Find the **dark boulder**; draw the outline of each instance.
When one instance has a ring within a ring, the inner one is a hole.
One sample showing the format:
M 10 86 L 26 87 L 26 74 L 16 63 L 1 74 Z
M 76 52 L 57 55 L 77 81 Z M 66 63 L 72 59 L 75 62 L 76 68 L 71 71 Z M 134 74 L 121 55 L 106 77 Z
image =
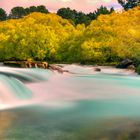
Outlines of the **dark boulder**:
M 134 65 L 130 65 L 126 68 L 129 70 L 134 70 L 135 72 L 136 69 Z
M 66 72 L 66 70 L 64 70 L 60 67 L 56 65 L 52 65 L 54 64 L 50 65 L 49 64 L 49 69 L 54 71 L 58 71 L 60 73 Z
M 133 65 L 133 61 L 127 58 L 125 59 L 119 63 L 116 67 L 116 68 L 120 68 L 124 69 L 130 67 L 128 66 Z
M 16 61 L 5 61 L 2 63 L 6 66 L 13 67 L 20 67 L 21 63 L 20 65 L 20 62 Z
M 102 70 L 99 68 L 95 67 L 93 70 L 97 72 L 100 72 Z

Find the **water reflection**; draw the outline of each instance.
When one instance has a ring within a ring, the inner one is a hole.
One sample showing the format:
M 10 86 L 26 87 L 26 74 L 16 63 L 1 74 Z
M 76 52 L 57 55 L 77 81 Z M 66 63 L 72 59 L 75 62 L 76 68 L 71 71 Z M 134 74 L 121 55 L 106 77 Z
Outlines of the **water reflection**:
M 93 139 L 98 140 L 139 140 L 140 138 L 140 121 L 136 119 L 124 118 L 111 118 L 113 119 L 102 120 L 99 122 L 90 123 L 89 126 L 83 128 L 79 133 L 83 134 L 85 135 L 81 135 L 79 139 L 78 137 L 78 140 L 95 140 Z
M 94 119 L 94 116 L 92 119 L 87 117 L 83 117 L 85 113 L 78 113 L 77 111 L 78 117 L 74 114 L 73 110 L 48 110 L 44 108 L 35 106 L 36 107 L 21 108 L 10 111 L 2 112 L 0 115 L 0 121 L 1 125 L 0 130 L 0 138 L 3 140 L 13 140 L 11 139 L 18 140 L 39 140 L 37 139 L 44 140 L 134 140 L 139 140 L 140 138 L 140 122 L 139 118 L 121 117 L 114 117 L 103 119 Z
M 3 140 L 5 139 L 5 135 L 6 135 L 8 130 L 14 123 L 16 119 L 16 114 L 10 111 L 1 111 L 0 114 L 0 139 Z

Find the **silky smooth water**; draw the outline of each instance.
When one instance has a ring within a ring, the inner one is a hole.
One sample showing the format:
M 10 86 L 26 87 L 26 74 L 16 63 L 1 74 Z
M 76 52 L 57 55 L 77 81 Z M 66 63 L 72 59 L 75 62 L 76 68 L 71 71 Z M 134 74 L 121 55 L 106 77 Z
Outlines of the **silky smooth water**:
M 55 72 L 46 71 L 39 69 L 16 69 L 6 68 L 5 72 L 1 69 L 0 81 L 2 81 L 0 85 L 1 96 L 0 97 L 1 104 L 0 119 L 0 140 L 132 140 L 134 139 L 139 140 L 140 138 L 140 77 L 127 71 L 118 70 L 110 68 L 103 68 L 100 73 L 93 71 L 92 67 L 84 67 L 73 65 L 66 65 L 64 68 L 75 74 L 59 74 Z

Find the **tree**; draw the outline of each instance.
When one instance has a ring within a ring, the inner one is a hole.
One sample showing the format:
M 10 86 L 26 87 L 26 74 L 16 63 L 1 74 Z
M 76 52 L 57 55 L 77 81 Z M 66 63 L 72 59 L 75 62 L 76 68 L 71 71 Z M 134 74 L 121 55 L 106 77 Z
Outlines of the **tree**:
M 75 24 L 77 25 L 78 24 L 82 24 L 89 25 L 91 21 L 91 20 L 87 15 L 82 12 L 77 12 L 75 18 Z
M 108 14 L 112 14 L 110 13 L 114 12 L 113 6 L 111 9 L 107 9 L 107 7 L 102 6 L 95 11 L 96 17 L 97 17 L 102 14 L 104 15 Z
M 88 14 L 86 15 L 92 20 L 98 19 L 97 18 L 97 17 L 103 14 L 103 15 L 110 14 L 114 12 L 114 8 L 113 7 L 109 9 L 106 8 L 108 7 L 101 6 L 101 7 L 94 11 L 93 13 L 91 12 Z
M 49 12 L 46 8 L 45 6 L 41 5 L 39 6 L 37 6 L 37 12 L 45 13 L 49 13 Z
M 118 1 L 125 10 L 127 10 L 139 5 L 140 1 L 140 0 L 118 0 Z
M 26 15 L 27 15 L 33 12 L 38 12 L 45 13 L 49 13 L 48 9 L 46 9 L 46 7 L 42 5 L 36 7 L 34 6 L 32 6 L 28 8 L 25 8 L 25 11 Z
M 26 15 L 30 14 L 30 8 L 25 8 L 25 13 Z
M 10 18 L 16 19 L 21 18 L 26 15 L 26 12 L 24 8 L 22 7 L 15 7 L 12 9 L 11 10 L 9 17 Z
M 35 7 L 37 6 L 30 6 L 29 8 L 25 8 L 25 9 L 22 7 L 14 7 L 11 11 L 9 17 L 10 18 L 16 19 L 21 18 L 24 16 L 29 14 L 33 12 L 50 13 L 49 12 L 46 8 L 45 6 L 41 5 L 39 6 Z
M 83 24 L 88 25 L 89 24 L 91 20 L 85 13 L 81 12 L 77 12 L 76 10 L 72 10 L 69 8 L 62 8 L 57 11 L 57 15 L 61 16 L 63 18 L 67 19 L 71 21 L 76 25 L 79 24 Z
M 37 12 L 37 7 L 33 6 L 30 6 L 29 9 L 30 13 L 35 12 Z
M 6 11 L 4 9 L 0 8 L 0 21 L 6 20 L 7 16 Z
M 91 20 L 95 20 L 96 19 L 96 15 L 93 11 L 93 13 L 91 12 L 88 14 L 87 15 Z
M 110 13 L 114 12 L 115 11 L 113 7 L 110 8 Z
M 75 23 L 75 14 L 77 13 L 76 10 L 72 10 L 69 8 L 62 8 L 57 11 L 57 15 L 61 16 L 63 18 L 71 20 Z

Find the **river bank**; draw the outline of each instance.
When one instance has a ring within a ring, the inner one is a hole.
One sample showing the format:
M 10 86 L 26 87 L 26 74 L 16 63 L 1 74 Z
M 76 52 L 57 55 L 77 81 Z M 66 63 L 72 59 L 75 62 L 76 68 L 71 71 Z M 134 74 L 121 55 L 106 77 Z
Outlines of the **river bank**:
M 86 68 L 90 70 L 88 72 L 92 73 L 93 72 L 99 72 L 111 74 L 116 74 L 114 73 L 121 74 L 136 75 L 136 71 L 134 67 L 131 68 L 132 64 L 131 66 L 130 64 L 128 68 L 116 68 L 116 65 L 111 66 L 91 65 L 74 64 L 49 64 L 48 62 L 34 61 L 4 61 L 2 64 L 5 66 L 7 66 L 21 68 L 37 68 L 48 69 L 52 71 L 56 71 L 60 73 L 69 73 L 73 74 L 76 73 L 77 69 L 79 69 Z M 74 69 L 75 66 L 75 71 Z

